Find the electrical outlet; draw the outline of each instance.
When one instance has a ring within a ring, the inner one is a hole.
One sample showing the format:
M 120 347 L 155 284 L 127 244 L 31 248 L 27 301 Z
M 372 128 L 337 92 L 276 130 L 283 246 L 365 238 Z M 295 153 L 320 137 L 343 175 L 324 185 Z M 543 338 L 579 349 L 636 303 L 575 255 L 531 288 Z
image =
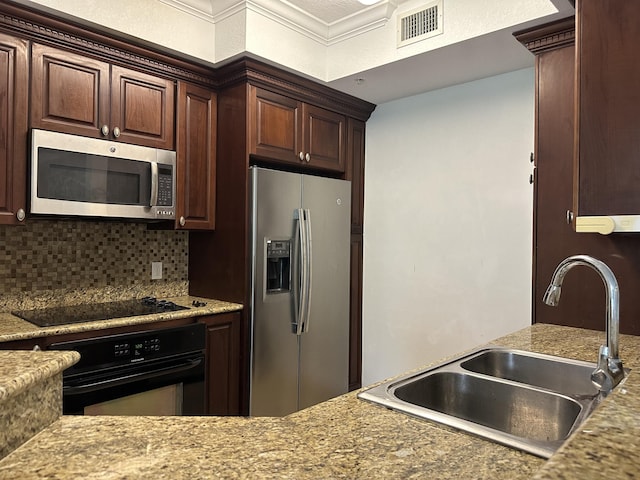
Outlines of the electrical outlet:
M 162 262 L 151 262 L 151 279 L 154 280 L 162 279 Z

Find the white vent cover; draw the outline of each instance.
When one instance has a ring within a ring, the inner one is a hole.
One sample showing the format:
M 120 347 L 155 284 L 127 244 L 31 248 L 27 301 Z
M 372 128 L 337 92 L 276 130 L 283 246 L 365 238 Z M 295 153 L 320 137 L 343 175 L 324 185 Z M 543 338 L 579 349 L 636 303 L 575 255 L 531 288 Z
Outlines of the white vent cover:
M 443 33 L 442 0 L 438 0 L 427 5 L 400 15 L 398 18 L 398 45 L 400 47 Z

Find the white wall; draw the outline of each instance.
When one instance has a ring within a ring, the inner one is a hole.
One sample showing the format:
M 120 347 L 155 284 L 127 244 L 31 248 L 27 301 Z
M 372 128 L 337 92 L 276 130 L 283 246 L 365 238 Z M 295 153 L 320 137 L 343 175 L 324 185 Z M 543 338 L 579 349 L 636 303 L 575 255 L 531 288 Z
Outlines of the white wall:
M 366 154 L 363 319 L 363 386 L 475 346 L 530 324 L 531 299 L 532 191 L 528 178 L 531 168 L 528 158 L 533 148 L 534 122 L 534 70 L 530 68 L 382 104 L 378 107 L 367 124 Z

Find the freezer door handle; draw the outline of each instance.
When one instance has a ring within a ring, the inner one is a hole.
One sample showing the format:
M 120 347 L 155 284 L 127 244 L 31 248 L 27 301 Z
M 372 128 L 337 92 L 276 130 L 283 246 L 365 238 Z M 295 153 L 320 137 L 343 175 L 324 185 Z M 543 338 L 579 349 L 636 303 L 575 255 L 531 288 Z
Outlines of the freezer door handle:
M 302 333 L 308 332 L 310 323 L 310 315 L 312 292 L 312 243 L 311 220 L 311 214 L 309 209 L 304 209 L 305 217 L 304 226 L 306 231 L 305 235 L 306 261 L 306 265 L 304 269 L 305 281 L 305 291 L 306 289 L 305 297 L 304 312 L 302 324 Z
M 294 213 L 294 221 L 296 222 L 293 251 L 294 262 L 292 275 L 293 279 L 294 315 L 294 321 L 292 325 L 292 332 L 299 336 L 308 330 L 310 307 L 311 281 L 311 236 L 310 213 L 308 209 L 296 209 Z
M 306 248 L 306 240 L 305 215 L 303 209 L 296 209 L 294 213 L 295 229 L 293 255 L 294 259 L 293 264 L 293 275 L 294 319 L 292 326 L 292 333 L 298 335 L 302 334 L 304 311 L 306 286 L 305 282 Z

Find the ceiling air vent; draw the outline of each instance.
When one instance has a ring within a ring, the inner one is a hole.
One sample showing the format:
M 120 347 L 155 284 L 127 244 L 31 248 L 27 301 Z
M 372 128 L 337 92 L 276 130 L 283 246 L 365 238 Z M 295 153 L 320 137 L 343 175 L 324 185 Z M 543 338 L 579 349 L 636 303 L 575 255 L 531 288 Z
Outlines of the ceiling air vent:
M 439 0 L 428 5 L 400 15 L 398 19 L 398 48 L 433 36 L 443 33 L 442 4 L 442 0 Z

